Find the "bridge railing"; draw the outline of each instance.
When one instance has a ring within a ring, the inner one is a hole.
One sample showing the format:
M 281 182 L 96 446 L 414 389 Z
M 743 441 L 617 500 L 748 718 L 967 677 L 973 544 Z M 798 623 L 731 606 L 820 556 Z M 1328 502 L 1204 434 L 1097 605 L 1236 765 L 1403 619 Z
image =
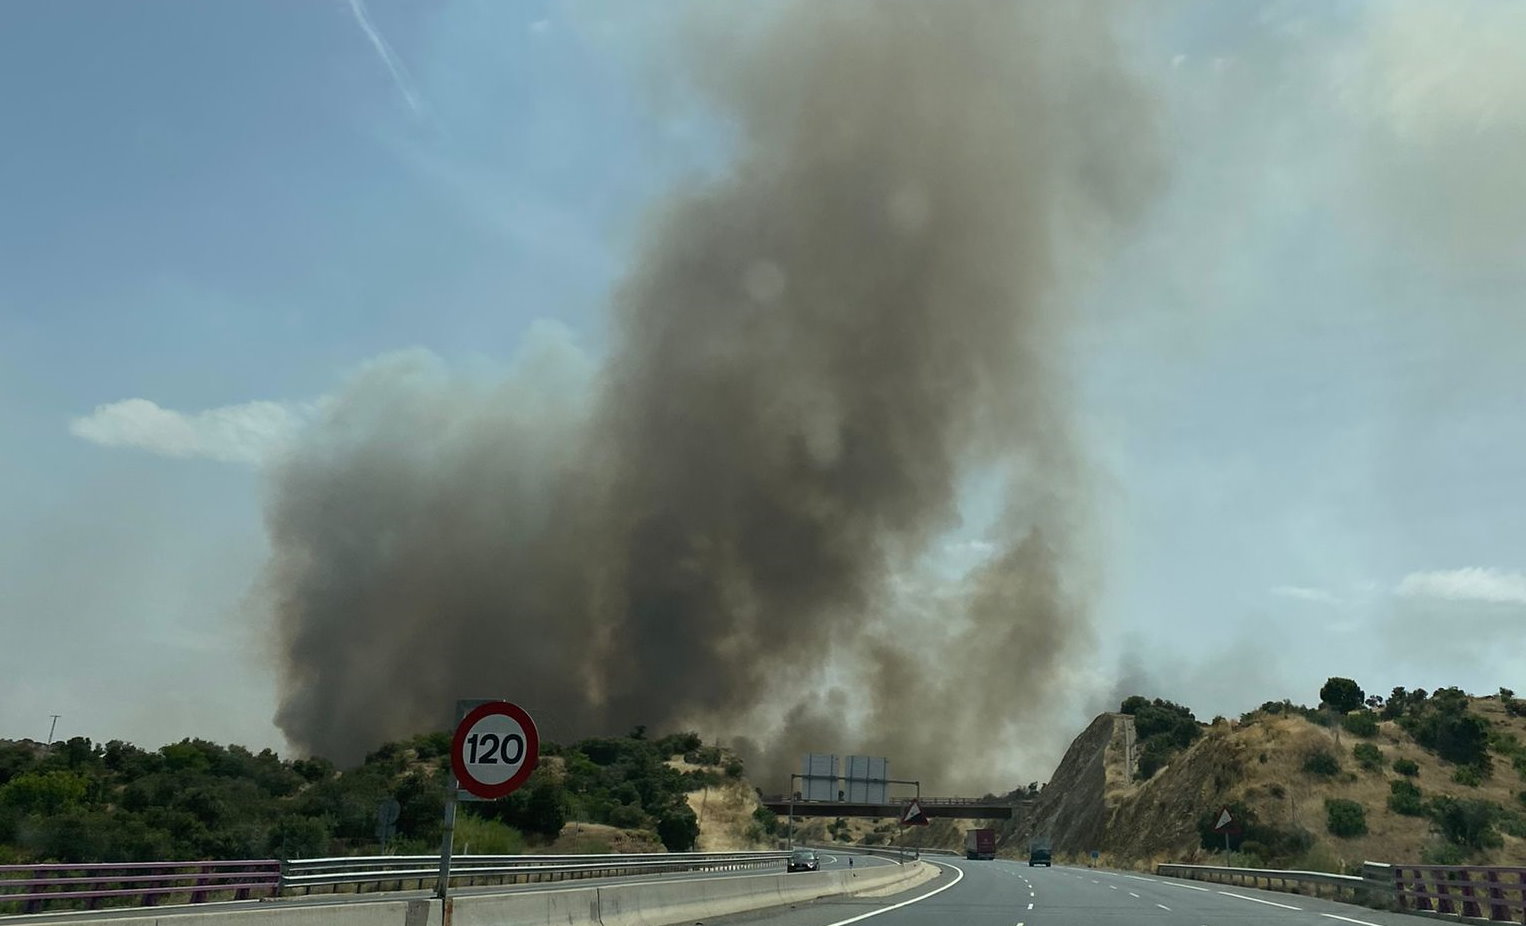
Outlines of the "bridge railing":
M 16 912 L 39 912 L 51 907 L 95 909 L 103 905 L 149 906 L 183 898 L 184 902 L 197 903 L 213 900 L 241 900 L 275 895 L 281 888 L 282 864 L 279 860 L 257 860 L 153 862 L 81 864 L 0 865 L 0 912 L 17 907 Z
M 1475 866 L 1403 865 L 1365 862 L 1361 876 L 1313 872 L 1184 865 L 1157 865 L 1156 872 L 1160 875 L 1318 894 L 1322 891 L 1348 896 L 1361 903 L 1397 906 L 1401 909 L 1487 921 L 1526 924 L 1526 868 Z
M 1514 923 L 1526 923 L 1526 868 L 1505 867 L 1417 865 L 1371 866 L 1384 869 L 1390 873 L 1395 896 L 1401 908 L 1453 916 Z

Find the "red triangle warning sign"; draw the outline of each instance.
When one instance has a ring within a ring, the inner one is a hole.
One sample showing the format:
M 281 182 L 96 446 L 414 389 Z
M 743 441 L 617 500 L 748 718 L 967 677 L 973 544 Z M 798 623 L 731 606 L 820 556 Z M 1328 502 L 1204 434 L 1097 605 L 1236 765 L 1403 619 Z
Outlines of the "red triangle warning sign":
M 930 822 L 917 800 L 913 800 L 908 803 L 900 821 L 902 826 L 928 826 Z

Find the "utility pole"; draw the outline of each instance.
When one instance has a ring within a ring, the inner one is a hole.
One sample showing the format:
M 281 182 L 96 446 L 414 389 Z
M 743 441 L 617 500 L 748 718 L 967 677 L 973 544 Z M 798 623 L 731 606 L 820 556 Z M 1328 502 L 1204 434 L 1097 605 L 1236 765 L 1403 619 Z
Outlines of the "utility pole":
M 51 751 L 54 734 L 56 730 L 57 721 L 62 716 L 59 714 L 50 714 L 51 718 L 50 731 L 45 745 L 48 751 Z

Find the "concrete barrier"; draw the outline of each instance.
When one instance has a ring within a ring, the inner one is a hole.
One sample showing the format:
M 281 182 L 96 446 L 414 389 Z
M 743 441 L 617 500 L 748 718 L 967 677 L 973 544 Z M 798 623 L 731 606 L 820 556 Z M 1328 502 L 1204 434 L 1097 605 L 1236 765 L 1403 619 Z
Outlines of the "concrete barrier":
M 232 910 L 173 911 L 169 909 L 124 911 L 121 917 L 105 915 L 101 912 L 83 913 L 77 918 L 61 912 L 46 914 L 38 920 L 53 924 L 88 923 L 98 926 L 427 926 L 440 921 L 437 901 L 417 900 L 331 903 L 291 903 L 263 902 Z
M 457 895 L 451 899 L 450 926 L 497 926 L 508 923 L 525 926 L 670 926 L 760 909 L 882 889 L 917 878 L 926 862 L 901 865 L 870 866 L 856 870 L 692 878 L 545 890 Z M 98 926 L 443 926 L 445 919 L 440 901 L 427 899 L 334 902 L 264 901 L 239 908 L 189 912 L 133 911 L 120 917 L 73 919 L 64 914 L 49 914 L 48 923 L 90 922 Z

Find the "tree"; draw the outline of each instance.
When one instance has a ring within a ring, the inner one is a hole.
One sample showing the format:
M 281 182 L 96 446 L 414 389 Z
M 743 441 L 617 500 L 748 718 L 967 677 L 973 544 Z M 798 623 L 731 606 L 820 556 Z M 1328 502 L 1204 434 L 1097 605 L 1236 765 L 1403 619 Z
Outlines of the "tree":
M 670 852 L 684 852 L 691 851 L 697 841 L 699 830 L 698 820 L 693 811 L 685 804 L 672 807 L 659 818 L 657 828 L 658 837 Z
M 1330 677 L 1320 691 L 1320 697 L 1323 703 L 1338 713 L 1345 714 L 1364 706 L 1365 693 L 1353 679 L 1340 677 Z

